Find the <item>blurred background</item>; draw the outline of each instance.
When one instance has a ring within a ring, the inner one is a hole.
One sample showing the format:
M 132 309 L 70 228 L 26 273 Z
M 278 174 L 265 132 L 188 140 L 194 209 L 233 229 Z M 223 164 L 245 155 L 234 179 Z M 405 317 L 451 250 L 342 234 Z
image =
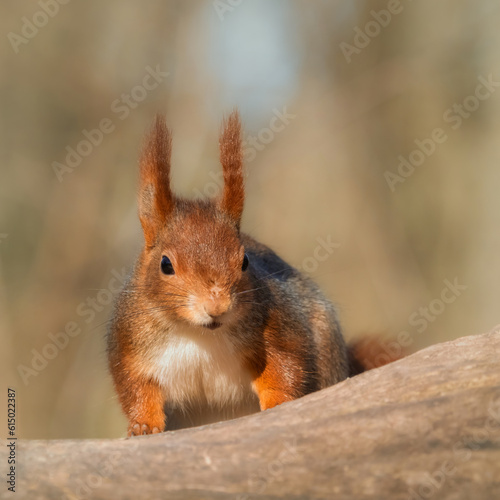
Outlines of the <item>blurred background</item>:
M 126 428 L 106 368 L 104 336 L 113 298 L 124 270 L 132 264 L 143 243 L 135 205 L 138 156 L 144 133 L 157 111 L 164 113 L 174 132 L 173 181 L 176 191 L 187 196 L 213 195 L 221 188 L 217 146 L 221 118 L 237 105 L 244 121 L 247 195 L 243 229 L 272 247 L 288 261 L 311 275 L 337 304 L 347 339 L 376 333 L 402 339 L 411 351 L 439 342 L 492 330 L 499 323 L 500 177 L 500 53 L 500 4 L 492 0 L 392 0 L 266 1 L 262 0 L 170 1 L 20 1 L 2 2 L 0 60 L 0 159 L 0 374 L 3 386 L 18 389 L 18 435 L 27 438 L 123 437 Z M 1 399 L 1 419 L 6 418 L 5 398 Z

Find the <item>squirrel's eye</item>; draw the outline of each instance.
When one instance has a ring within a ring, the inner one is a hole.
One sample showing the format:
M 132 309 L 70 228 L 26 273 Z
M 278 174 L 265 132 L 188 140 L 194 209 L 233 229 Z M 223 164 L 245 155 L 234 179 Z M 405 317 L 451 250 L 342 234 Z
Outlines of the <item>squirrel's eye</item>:
M 249 263 L 249 259 L 246 253 L 245 253 L 242 265 L 242 271 L 246 271 L 248 267 Z
M 173 266 L 170 260 L 167 256 L 162 256 L 161 265 L 162 274 L 171 275 L 175 274 Z

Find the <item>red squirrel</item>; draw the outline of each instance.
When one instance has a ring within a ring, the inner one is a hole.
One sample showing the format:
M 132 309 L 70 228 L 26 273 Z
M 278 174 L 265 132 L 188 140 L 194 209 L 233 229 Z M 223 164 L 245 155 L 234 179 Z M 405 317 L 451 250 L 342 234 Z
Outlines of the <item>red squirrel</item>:
M 238 112 L 234 111 L 224 122 L 220 138 L 220 154 L 224 183 L 223 192 L 217 199 L 189 200 L 175 195 L 170 186 L 171 135 L 163 117 L 158 116 L 146 141 L 140 164 L 139 215 L 146 242 L 129 279 L 117 300 L 107 339 L 109 366 L 121 406 L 128 420 L 128 436 L 156 433 L 182 426 L 199 424 L 265 410 L 335 384 L 364 369 L 359 354 L 355 358 L 344 342 L 335 308 L 312 280 L 288 264 L 267 247 L 239 230 L 244 203 L 244 181 L 241 127 Z

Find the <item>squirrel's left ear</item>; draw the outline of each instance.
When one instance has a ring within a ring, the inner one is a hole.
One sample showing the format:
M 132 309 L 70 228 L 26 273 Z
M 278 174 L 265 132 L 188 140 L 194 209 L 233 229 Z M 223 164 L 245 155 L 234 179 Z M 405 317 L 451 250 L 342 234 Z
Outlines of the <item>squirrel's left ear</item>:
M 223 128 L 220 137 L 220 159 L 223 169 L 224 187 L 222 197 L 219 202 L 220 208 L 232 218 L 239 227 L 244 205 L 243 155 L 242 150 L 241 127 L 239 114 L 235 109 L 223 123 Z

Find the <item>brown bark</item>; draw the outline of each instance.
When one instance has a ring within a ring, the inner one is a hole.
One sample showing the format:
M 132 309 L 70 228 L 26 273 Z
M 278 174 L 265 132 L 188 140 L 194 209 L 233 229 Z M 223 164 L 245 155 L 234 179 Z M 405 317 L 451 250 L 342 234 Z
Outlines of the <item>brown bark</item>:
M 47 498 L 140 499 L 166 498 L 183 499 L 205 498 L 210 499 L 282 498 L 291 499 L 460 499 L 491 500 L 500 497 L 500 333 L 493 332 L 433 346 L 400 361 L 358 376 L 325 390 L 252 416 L 198 428 L 119 440 L 21 441 L 19 447 L 18 498 L 43 499 Z M 0 498 L 11 498 L 4 485 Z

